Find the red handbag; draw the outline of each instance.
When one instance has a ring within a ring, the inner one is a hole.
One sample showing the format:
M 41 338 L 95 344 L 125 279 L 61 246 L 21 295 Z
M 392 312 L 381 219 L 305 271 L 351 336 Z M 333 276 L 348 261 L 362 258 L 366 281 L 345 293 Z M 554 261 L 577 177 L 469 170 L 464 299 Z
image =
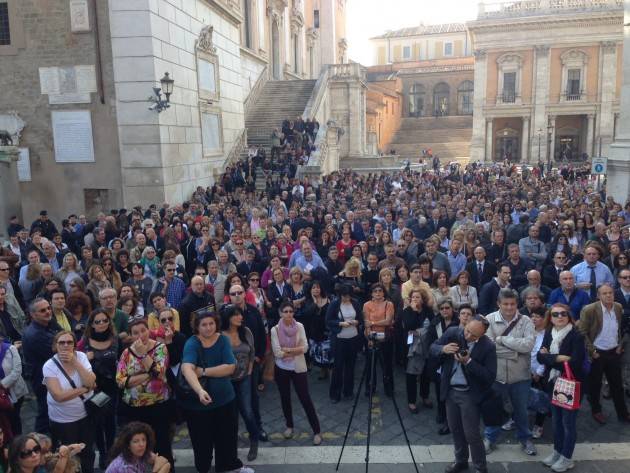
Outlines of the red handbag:
M 552 404 L 558 407 L 569 410 L 579 410 L 581 397 L 581 382 L 576 380 L 568 362 L 564 362 L 564 374 L 558 377 L 555 381 L 551 400 Z
M 13 409 L 13 404 L 10 398 L 8 390 L 0 386 L 0 411 L 9 411 Z

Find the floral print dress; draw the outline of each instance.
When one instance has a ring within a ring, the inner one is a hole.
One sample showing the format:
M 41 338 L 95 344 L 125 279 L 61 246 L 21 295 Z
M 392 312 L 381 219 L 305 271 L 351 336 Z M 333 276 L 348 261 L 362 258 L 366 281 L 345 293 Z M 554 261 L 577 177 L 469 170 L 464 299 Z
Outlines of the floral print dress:
M 123 402 L 129 406 L 134 407 L 150 406 L 162 402 L 167 401 L 170 397 L 170 393 L 169 386 L 167 382 L 166 374 L 169 364 L 168 350 L 165 344 L 157 343 L 154 348 L 146 354 L 150 356 L 155 360 L 149 372 L 151 379 L 146 383 L 131 387 L 127 385 L 128 381 L 132 376 L 147 372 L 142 364 L 143 357 L 134 353 L 131 347 L 124 350 L 118 363 L 116 378 L 117 385 L 123 389 Z

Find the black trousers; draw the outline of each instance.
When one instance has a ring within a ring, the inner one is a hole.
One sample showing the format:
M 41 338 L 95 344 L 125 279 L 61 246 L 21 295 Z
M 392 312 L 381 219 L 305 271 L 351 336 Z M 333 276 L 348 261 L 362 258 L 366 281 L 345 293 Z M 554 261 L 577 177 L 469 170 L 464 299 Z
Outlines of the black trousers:
M 11 429 L 14 436 L 20 435 L 22 432 L 22 424 L 20 414 L 21 408 L 25 397 L 20 398 L 13 406 L 12 410 L 6 413 L 8 419 L 11 425 Z
M 330 399 L 340 399 L 342 392 L 344 396 L 349 397 L 353 395 L 354 385 L 354 376 L 356 360 L 361 341 L 358 335 L 350 339 L 339 338 L 335 338 L 333 342 L 333 349 L 334 363 L 331 378 L 329 393 Z
M 280 368 L 276 364 L 274 375 L 281 399 L 281 405 L 287 428 L 294 428 L 290 386 L 292 382 L 299 400 L 307 416 L 310 425 L 314 434 L 320 434 L 320 426 L 317 414 L 308 389 L 308 380 L 306 372 L 298 373 Z
M 419 391 L 421 399 L 429 399 L 431 378 L 425 362 L 425 367 L 421 375 L 410 374 L 406 374 L 406 384 L 408 404 L 416 404 L 418 388 L 419 383 Z
M 95 444 L 101 456 L 106 458 L 115 440 L 116 432 L 116 415 L 118 400 L 118 392 L 113 393 L 108 393 L 111 398 L 111 402 L 107 409 L 107 413 L 95 421 L 94 426 Z
M 35 428 L 36 432 L 44 434 L 50 433 L 50 430 L 48 414 L 47 397 L 48 392 L 46 386 L 42 384 L 37 384 L 33 382 L 32 386 L 37 402 L 37 414 L 35 422 Z
M 262 365 L 258 363 L 254 362 L 251 377 L 251 400 L 252 408 L 255 420 L 258 428 L 262 431 L 262 421 L 260 411 L 260 406 L 258 388 L 258 382 L 262 382 Z
M 215 472 L 219 473 L 240 469 L 243 465 L 237 455 L 238 421 L 238 413 L 236 400 L 232 400 L 228 404 L 209 410 L 185 410 L 184 414 L 187 424 L 193 450 L 195 467 L 198 473 L 206 473 L 210 471 L 214 450 L 215 458 Z
M 618 417 L 627 417 L 628 411 L 624 398 L 621 364 L 621 355 L 614 350 L 602 351 L 596 350 L 600 357 L 592 360 L 591 370 L 588 379 L 588 385 L 589 400 L 591 407 L 593 413 L 600 413 L 602 410 L 600 399 L 603 375 L 606 376 L 615 408 Z
M 371 364 L 371 353 L 379 352 L 382 354 L 383 368 L 383 382 L 386 388 L 388 387 L 393 388 L 393 359 L 394 343 L 391 337 L 381 342 L 376 342 L 376 352 L 373 352 L 368 349 L 366 359 L 366 363 Z M 376 378 L 376 373 L 379 363 L 378 358 L 375 360 L 373 372 L 372 374 L 368 368 L 366 375 L 366 391 L 370 385 L 371 380 L 374 379 L 372 385 L 374 389 L 377 385 Z
M 77 443 L 84 443 L 85 447 L 79 455 L 81 466 L 81 471 L 87 473 L 92 473 L 94 470 L 94 461 L 95 457 L 94 450 L 94 429 L 92 421 L 87 416 L 79 421 L 67 423 L 59 423 L 50 421 L 50 429 L 52 436 L 53 445 L 57 448 L 61 445 L 65 445 Z
M 122 402 L 123 414 L 127 422 L 136 421 L 144 422 L 151 426 L 155 433 L 156 439 L 155 453 L 164 457 L 173 465 L 173 459 L 171 439 L 171 431 L 170 424 L 174 414 L 175 406 L 173 402 L 165 401 L 153 405 L 138 407 L 131 407 Z

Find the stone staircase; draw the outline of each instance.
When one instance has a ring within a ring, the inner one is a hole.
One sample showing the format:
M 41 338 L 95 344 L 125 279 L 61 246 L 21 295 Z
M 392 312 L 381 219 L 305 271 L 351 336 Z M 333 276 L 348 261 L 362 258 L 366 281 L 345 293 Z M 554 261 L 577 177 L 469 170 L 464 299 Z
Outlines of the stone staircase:
M 423 148 L 431 148 L 434 155 L 438 156 L 443 161 L 467 161 L 470 156 L 470 145 L 472 134 L 472 116 L 450 116 L 436 118 L 432 117 L 412 118 L 403 118 L 399 128 L 387 150 L 392 149 L 403 159 L 417 160 L 420 156 Z

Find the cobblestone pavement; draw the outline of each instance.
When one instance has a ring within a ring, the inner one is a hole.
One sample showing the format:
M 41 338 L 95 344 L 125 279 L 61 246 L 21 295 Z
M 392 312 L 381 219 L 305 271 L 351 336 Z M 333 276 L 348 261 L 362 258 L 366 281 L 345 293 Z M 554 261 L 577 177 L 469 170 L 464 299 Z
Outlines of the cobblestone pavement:
M 259 394 L 264 426 L 271 440 L 266 443 L 261 443 L 261 447 L 287 447 L 312 445 L 312 435 L 305 414 L 295 394 L 292 399 L 295 427 L 295 437 L 287 441 L 282 435 L 285 425 L 277 389 L 273 382 L 267 382 L 265 391 Z M 353 401 L 342 401 L 337 404 L 331 404 L 328 397 L 328 380 L 318 380 L 319 369 L 315 368 L 309 372 L 309 387 L 319 418 L 325 445 L 342 445 Z M 395 367 L 395 395 L 411 445 L 430 445 L 451 444 L 451 437 L 437 435 L 436 407 L 429 409 L 420 407 L 420 412 L 416 415 L 411 414 L 407 407 L 404 372 L 401 367 Z M 630 443 L 630 428 L 616 421 L 612 402 L 604 399 L 604 412 L 609 414 L 610 421 L 602 427 L 591 418 L 588 403 L 585 399 L 582 411 L 578 417 L 578 443 Z M 373 399 L 371 444 L 376 445 L 406 445 L 404 437 L 391 400 L 383 394 L 382 383 L 379 377 L 377 391 Z M 348 445 L 364 445 L 366 441 L 368 400 L 362 393 L 357 408 L 348 440 Z M 34 423 L 35 403 L 33 399 L 25 403 L 22 416 L 26 431 L 31 430 Z M 185 423 L 177 427 L 174 448 L 179 449 L 191 448 Z M 552 440 L 550 419 L 546 422 L 544 436 L 538 443 L 550 444 Z M 514 432 L 506 432 L 501 436 L 500 443 L 516 443 Z M 241 434 L 240 447 L 248 446 L 244 426 L 241 420 L 240 430 Z M 363 357 L 359 356 L 356 371 L 357 379 L 355 389 L 363 369 Z M 436 403 L 432 385 L 431 398 Z

